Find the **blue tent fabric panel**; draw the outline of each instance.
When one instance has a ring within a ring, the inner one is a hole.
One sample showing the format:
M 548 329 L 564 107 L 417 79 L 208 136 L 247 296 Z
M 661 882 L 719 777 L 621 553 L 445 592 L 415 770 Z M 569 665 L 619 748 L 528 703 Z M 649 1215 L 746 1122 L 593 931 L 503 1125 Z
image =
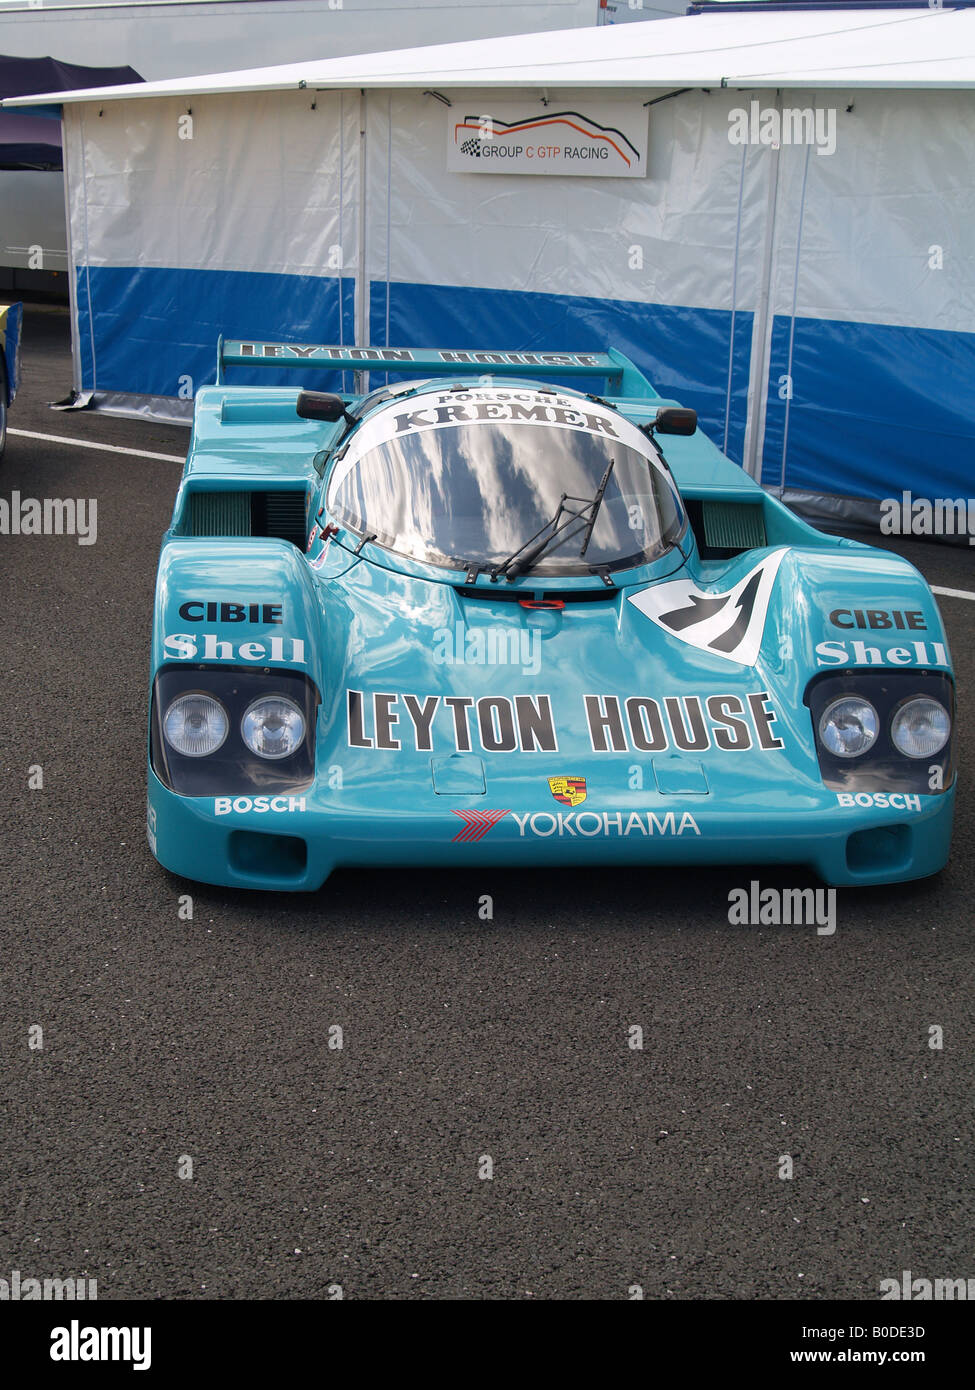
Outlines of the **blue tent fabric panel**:
M 190 378 L 193 390 L 214 380 L 218 336 L 302 342 L 347 343 L 354 342 L 354 289 L 351 279 L 330 277 L 190 269 L 80 266 L 77 274 L 78 334 L 83 389 L 175 397 L 180 394 L 181 378 Z M 295 385 L 295 373 L 271 368 L 234 370 L 230 379 L 236 384 Z M 300 378 L 304 387 L 340 387 L 341 373 L 304 373 Z
M 763 485 L 817 493 L 876 499 L 897 496 L 906 490 L 932 497 L 968 496 L 971 491 L 975 445 L 975 334 L 911 327 L 802 318 L 795 319 L 791 372 L 789 366 L 791 318 L 776 315 L 773 326 L 767 387 L 768 399 L 762 473 Z M 793 395 L 790 402 L 780 398 L 781 380 L 791 374 Z M 783 438 L 787 442 L 783 472 Z
M 370 286 L 371 343 L 393 346 L 575 350 L 615 347 L 631 358 L 662 396 L 675 398 L 698 411 L 702 427 L 719 446 L 723 446 L 732 315 L 730 311 L 532 292 L 398 282 L 373 281 Z M 731 410 L 727 452 L 738 463 L 742 456 L 753 315 L 739 311 L 734 322 Z M 604 389 L 601 381 L 589 389 Z

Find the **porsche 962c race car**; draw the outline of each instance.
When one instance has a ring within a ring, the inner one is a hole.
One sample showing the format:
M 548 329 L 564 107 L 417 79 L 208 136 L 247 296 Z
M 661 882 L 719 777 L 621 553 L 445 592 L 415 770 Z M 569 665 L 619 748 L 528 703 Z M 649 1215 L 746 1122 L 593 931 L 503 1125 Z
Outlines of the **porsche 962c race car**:
M 235 341 L 220 344 L 217 383 L 198 392 L 190 452 L 159 562 L 151 661 L 148 830 L 152 852 L 172 872 L 215 884 L 279 890 L 316 890 L 337 866 L 802 864 L 833 886 L 887 883 L 930 875 L 946 863 L 954 808 L 953 675 L 938 605 L 918 571 L 893 554 L 817 532 L 768 495 L 697 430 L 695 413 L 661 397 L 621 353 L 498 352 L 330 347 Z M 257 364 L 379 372 L 396 383 L 356 395 L 225 385 L 226 369 Z M 602 396 L 544 382 L 604 383 Z

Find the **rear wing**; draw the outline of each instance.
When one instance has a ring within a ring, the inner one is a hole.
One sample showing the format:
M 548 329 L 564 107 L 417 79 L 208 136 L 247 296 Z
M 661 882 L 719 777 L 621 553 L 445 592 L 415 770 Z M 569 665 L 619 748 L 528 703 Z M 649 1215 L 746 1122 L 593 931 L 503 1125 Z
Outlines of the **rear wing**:
M 657 394 L 633 363 L 614 348 L 606 352 L 557 352 L 553 351 L 368 347 L 299 344 L 223 339 L 218 341 L 217 384 L 223 384 L 226 367 L 267 365 L 282 368 L 307 368 L 381 372 L 416 375 L 422 377 L 471 375 L 500 376 L 553 376 L 559 378 L 602 378 L 607 392 L 618 396 L 653 397 Z

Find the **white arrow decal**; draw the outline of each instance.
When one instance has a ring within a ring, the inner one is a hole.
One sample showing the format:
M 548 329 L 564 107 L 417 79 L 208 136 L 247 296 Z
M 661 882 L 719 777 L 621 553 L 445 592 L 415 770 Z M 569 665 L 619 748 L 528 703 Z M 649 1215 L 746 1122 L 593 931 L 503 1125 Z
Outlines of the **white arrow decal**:
M 777 571 L 787 551 L 784 547 L 768 555 L 728 592 L 701 591 L 690 579 L 679 579 L 645 589 L 629 598 L 639 611 L 675 638 L 709 653 L 750 667 L 755 664 L 761 646 L 768 609 Z

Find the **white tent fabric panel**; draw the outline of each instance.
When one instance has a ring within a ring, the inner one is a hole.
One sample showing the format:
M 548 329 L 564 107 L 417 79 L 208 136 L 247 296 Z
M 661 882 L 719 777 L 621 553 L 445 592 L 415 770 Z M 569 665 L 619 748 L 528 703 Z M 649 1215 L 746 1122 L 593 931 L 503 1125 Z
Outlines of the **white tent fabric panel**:
M 975 324 L 975 106 L 967 94 L 951 92 L 901 93 L 857 93 L 851 113 L 836 101 L 836 148 L 833 154 L 819 156 L 812 147 L 783 145 L 779 159 L 775 254 L 770 296 L 773 312 L 820 318 L 971 332 Z M 799 90 L 782 94 L 790 107 L 824 106 L 822 93 Z M 801 219 L 801 245 L 797 283 L 796 255 Z
M 88 265 L 119 265 L 328 274 L 333 247 L 341 246 L 345 267 L 354 270 L 357 255 L 358 153 L 358 97 L 351 94 L 266 93 L 254 96 L 168 100 L 145 107 L 122 105 L 68 107 L 65 111 L 65 159 L 70 196 L 72 240 Z

